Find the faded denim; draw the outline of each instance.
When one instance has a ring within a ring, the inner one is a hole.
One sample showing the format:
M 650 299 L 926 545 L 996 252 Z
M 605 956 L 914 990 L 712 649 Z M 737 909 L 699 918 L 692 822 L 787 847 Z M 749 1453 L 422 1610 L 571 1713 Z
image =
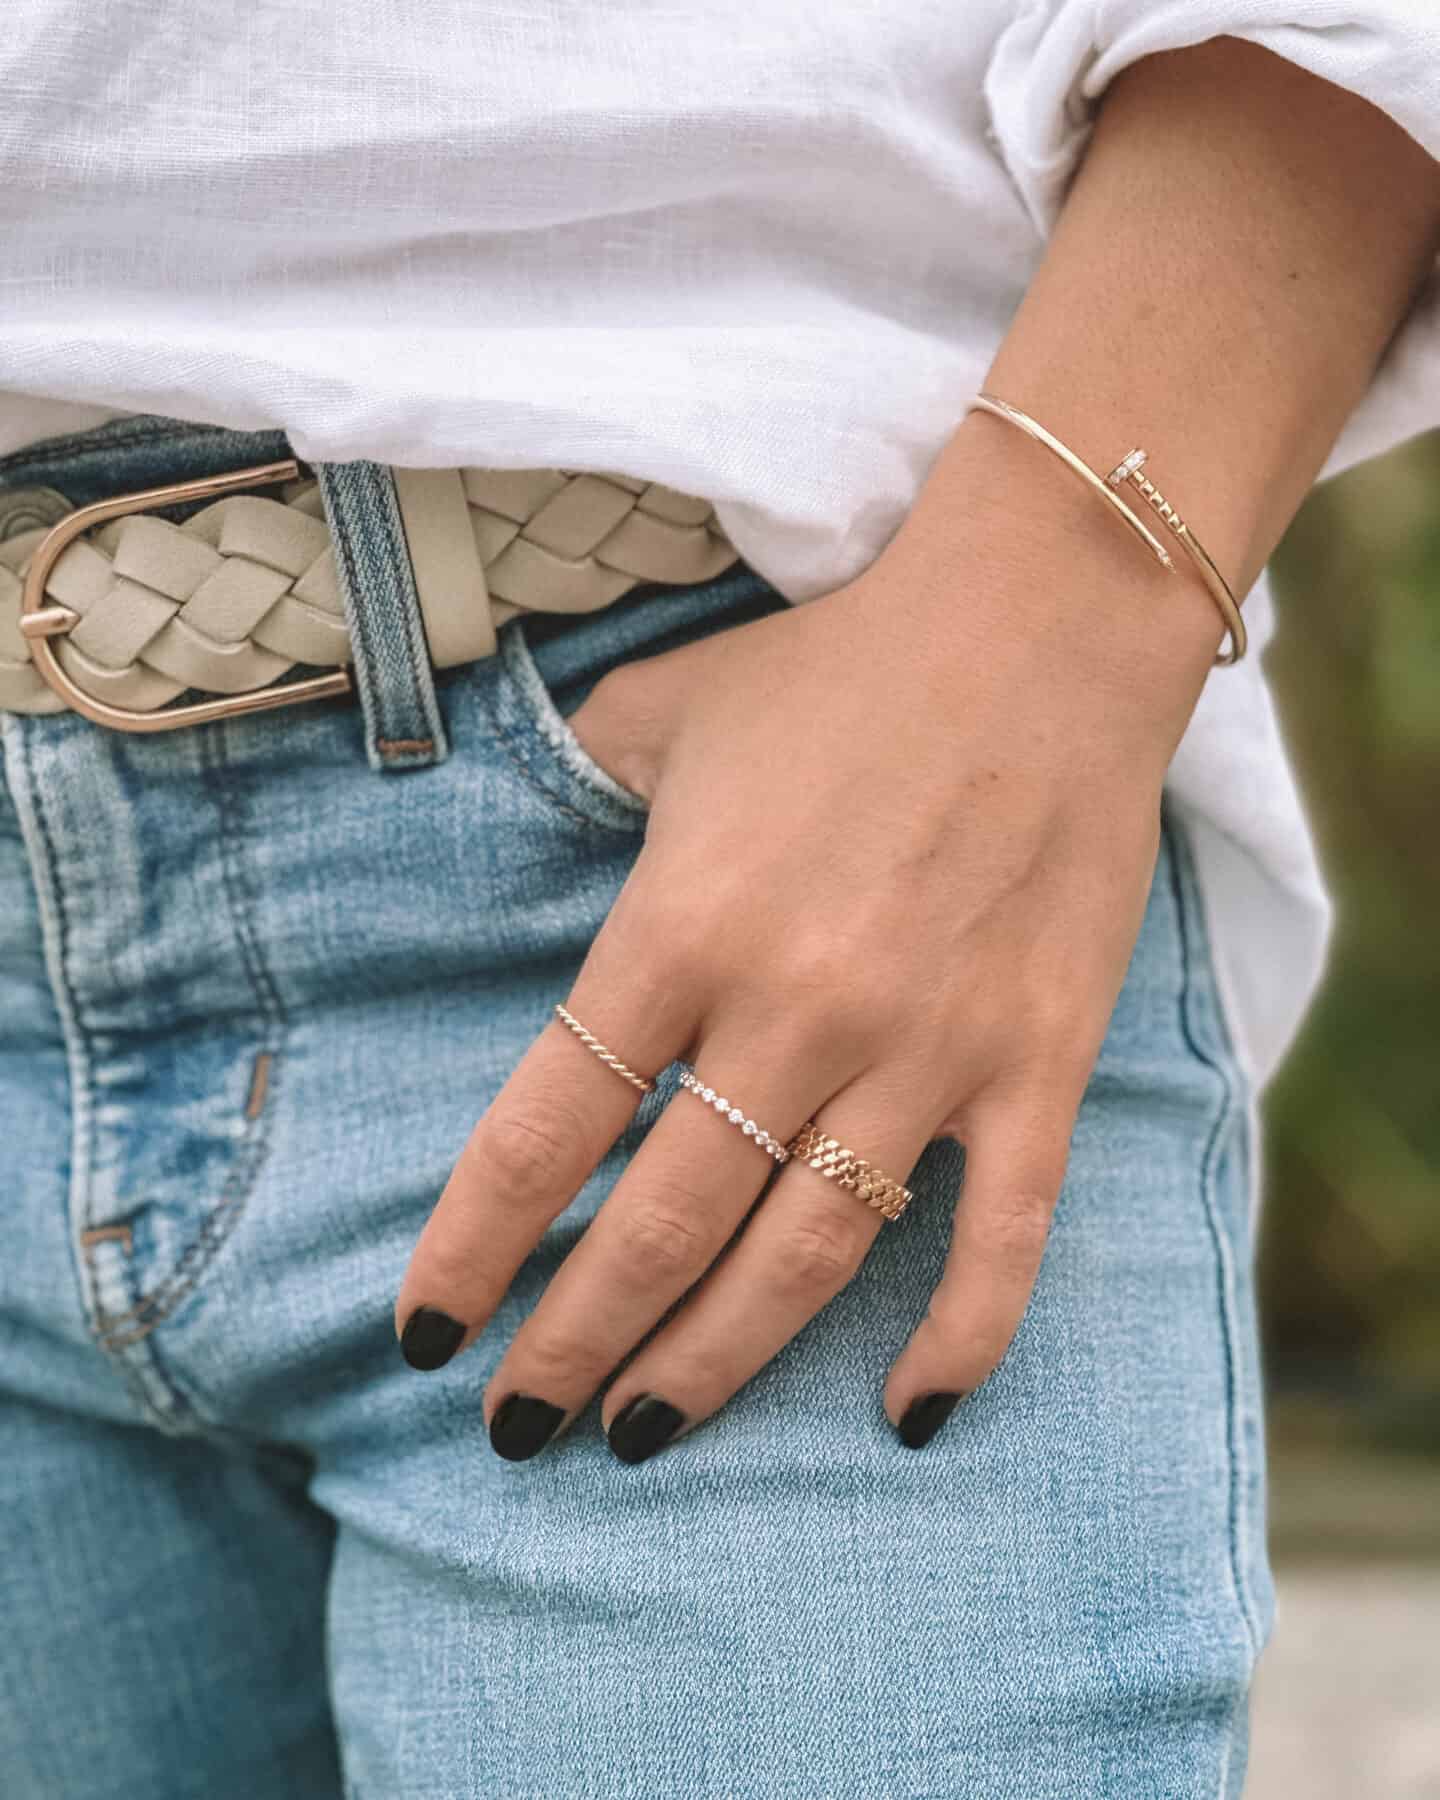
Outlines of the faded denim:
M 449 757 L 400 775 L 371 769 L 361 709 L 332 702 L 151 738 L 113 735 L 73 717 L 4 720 L 0 814 L 0 1435 L 6 1553 L 0 1564 L 0 1793 L 15 1800 L 882 1800 L 1234 1800 L 1244 1778 L 1246 1690 L 1271 1617 L 1253 1285 L 1250 1102 L 1220 1014 L 1187 837 L 1172 816 L 1134 960 L 1079 1120 L 1067 1183 L 1032 1305 L 1002 1366 L 920 1453 L 901 1446 L 880 1409 L 882 1383 L 940 1275 L 962 1159 L 952 1142 L 932 1143 L 911 1181 L 917 1197 L 846 1290 L 718 1416 L 642 1466 L 620 1464 L 598 1432 L 598 1404 L 533 1462 L 505 1463 L 488 1447 L 478 1398 L 503 1349 L 675 1087 L 673 1067 L 604 1165 L 547 1234 L 476 1348 L 437 1374 L 417 1375 L 398 1356 L 390 1309 L 416 1237 L 469 1130 L 565 992 L 641 846 L 646 808 L 585 756 L 564 721 L 607 668 L 786 604 L 744 565 L 693 589 L 646 589 L 581 621 L 512 620 L 496 656 L 435 680 Z M 52 486 L 75 499 L 278 452 L 273 439 L 110 429 L 0 466 L 0 484 Z

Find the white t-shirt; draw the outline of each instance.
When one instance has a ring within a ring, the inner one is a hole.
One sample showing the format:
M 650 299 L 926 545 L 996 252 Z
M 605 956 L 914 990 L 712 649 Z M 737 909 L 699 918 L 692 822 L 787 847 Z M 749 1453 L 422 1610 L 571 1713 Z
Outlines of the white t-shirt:
M 529 0 L 519 9 L 448 0 L 194 0 L 169 7 L 154 0 L 9 0 L 0 59 L 0 451 L 123 410 L 287 431 L 300 457 L 424 465 L 557 466 L 632 472 L 710 498 L 738 551 L 793 602 L 849 582 L 885 548 L 977 387 L 1039 260 L 1104 87 L 1136 58 L 1226 33 L 1248 38 L 1373 101 L 1440 157 L 1440 7 L 1435 0 L 618 0 Z M 1240 1049 L 1263 1078 L 1292 1034 L 1323 959 L 1327 907 L 1257 659 L 1212 676 L 1171 772 L 1170 791 L 1193 830 L 1227 1005 Z M 1329 475 L 1440 421 L 1440 280 L 1421 297 L 1322 473 Z M 1269 598 L 1263 577 L 1246 604 L 1257 651 L 1268 633 Z

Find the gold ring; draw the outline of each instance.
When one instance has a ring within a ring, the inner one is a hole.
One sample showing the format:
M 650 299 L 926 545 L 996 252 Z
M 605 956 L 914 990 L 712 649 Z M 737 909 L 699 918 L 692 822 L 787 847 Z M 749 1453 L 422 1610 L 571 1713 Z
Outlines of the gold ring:
M 808 1121 L 786 1147 L 791 1156 L 859 1197 L 890 1220 L 898 1219 L 914 1196 L 910 1190 L 820 1131 L 813 1121 Z
M 654 1081 L 634 1072 L 586 1029 L 563 1005 L 556 1003 L 554 1009 L 556 1013 L 564 1023 L 592 1053 L 624 1079 L 643 1093 L 651 1092 L 655 1085 Z

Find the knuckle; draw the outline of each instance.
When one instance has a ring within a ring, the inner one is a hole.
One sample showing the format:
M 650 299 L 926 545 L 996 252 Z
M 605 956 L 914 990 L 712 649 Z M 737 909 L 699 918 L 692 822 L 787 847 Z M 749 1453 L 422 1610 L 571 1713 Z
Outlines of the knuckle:
M 641 1197 L 621 1210 L 616 1225 L 620 1250 L 626 1262 L 650 1274 L 690 1274 L 708 1262 L 709 1236 L 701 1223 L 698 1202 L 693 1209 L 673 1193 L 664 1197 Z
M 804 1293 L 837 1291 L 851 1278 L 865 1254 L 866 1240 L 855 1221 L 845 1221 L 838 1213 L 814 1212 L 786 1223 L 775 1246 L 775 1266 L 784 1285 Z
M 493 1119 L 476 1143 L 475 1160 L 487 1184 L 522 1206 L 550 1201 L 562 1192 L 574 1158 L 574 1135 L 567 1131 L 565 1118 L 560 1113 L 543 1117 L 533 1112 L 508 1110 Z
M 552 1325 L 536 1330 L 524 1343 L 517 1361 L 524 1367 L 526 1382 L 542 1395 L 552 1398 L 570 1391 L 576 1386 L 597 1383 L 609 1369 L 610 1361 L 599 1346 L 558 1325 Z
M 469 1234 L 451 1229 L 430 1229 L 425 1233 L 415 1259 L 415 1267 L 425 1295 L 432 1303 L 442 1303 L 447 1297 L 459 1305 L 463 1296 L 472 1300 L 493 1287 L 493 1279 Z
M 770 1031 L 774 1044 L 787 1057 L 829 1072 L 838 1082 L 843 1072 L 851 1072 L 875 1058 L 876 1048 L 890 1036 L 890 1023 L 885 1005 L 873 1004 L 866 984 L 856 979 L 852 969 L 848 984 L 842 975 L 832 982 L 804 979 L 794 982 L 786 975 L 765 982 L 763 989 L 767 1005 L 783 1011 L 784 1023 Z
M 971 1368 L 983 1357 L 982 1340 L 978 1337 L 975 1309 L 959 1284 L 953 1281 L 942 1281 L 932 1292 L 926 1306 L 926 1319 L 942 1336 L 957 1367 Z
M 972 1297 L 938 1291 L 927 1306 L 926 1319 L 944 1336 L 947 1352 L 947 1362 L 959 1385 L 967 1391 L 973 1391 L 998 1367 L 1018 1329 L 1019 1316 L 996 1316 L 977 1310 Z
M 713 936 L 702 908 L 676 883 L 632 877 L 622 889 L 603 929 L 617 970 L 623 966 L 626 988 L 638 1017 L 658 1012 L 663 1016 L 674 1006 L 677 992 L 684 994 L 698 987 L 709 966 Z
M 669 1395 L 683 1393 L 696 1402 L 696 1413 L 708 1413 L 734 1394 L 749 1372 L 742 1352 L 738 1354 L 734 1334 L 716 1336 L 685 1324 L 683 1312 L 679 1320 L 666 1327 L 635 1360 L 624 1363 L 626 1379 L 635 1381 L 637 1391 Z
M 891 999 L 873 998 L 857 986 L 845 992 L 832 995 L 821 1008 L 817 1023 L 816 1043 L 831 1057 L 839 1056 L 852 1065 L 872 1058 L 878 1046 L 894 1042 L 896 1020 Z
M 838 1014 L 848 1011 L 855 988 L 857 963 L 855 952 L 844 940 L 841 934 L 810 929 L 790 933 L 776 951 L 780 980 L 789 991 Z
M 990 1196 L 987 1208 L 985 1231 L 992 1257 L 1008 1270 L 1023 1271 L 1038 1263 L 1046 1241 L 1053 1204 L 1053 1195 L 1035 1187 L 1006 1188 Z
M 693 909 L 688 915 L 679 893 L 659 901 L 652 900 L 647 918 L 643 921 L 643 954 L 654 970 L 656 1003 L 676 993 L 699 995 L 714 986 L 717 955 L 715 947 L 721 940 L 719 931 Z

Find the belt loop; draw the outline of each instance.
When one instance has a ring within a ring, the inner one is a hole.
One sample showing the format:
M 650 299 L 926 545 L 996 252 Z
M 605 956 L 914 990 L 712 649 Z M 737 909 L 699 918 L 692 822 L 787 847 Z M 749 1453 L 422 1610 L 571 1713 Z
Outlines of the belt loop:
M 353 647 L 355 682 L 364 715 L 367 756 L 372 769 L 387 771 L 424 767 L 443 761 L 450 752 L 437 699 L 412 566 L 391 469 L 375 462 L 313 464 L 336 549 L 340 584 Z

